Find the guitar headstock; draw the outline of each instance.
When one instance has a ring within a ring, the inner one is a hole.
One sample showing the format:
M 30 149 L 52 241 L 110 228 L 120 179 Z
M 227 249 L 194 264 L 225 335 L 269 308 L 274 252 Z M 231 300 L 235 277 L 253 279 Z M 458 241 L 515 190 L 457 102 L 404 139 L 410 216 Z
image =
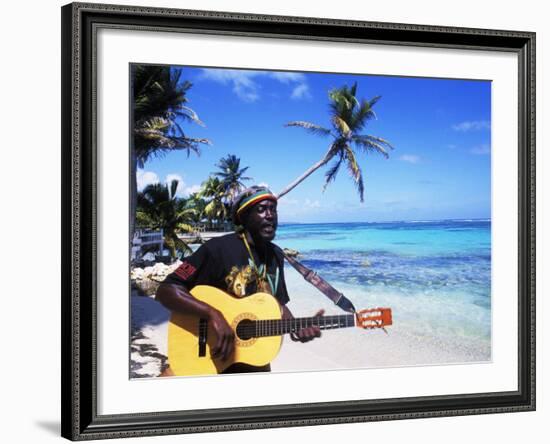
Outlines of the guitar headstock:
M 387 326 L 392 325 L 392 313 L 391 308 L 375 308 L 371 309 L 367 309 L 361 310 L 356 313 L 356 326 L 367 329 L 379 328 L 383 328 Z

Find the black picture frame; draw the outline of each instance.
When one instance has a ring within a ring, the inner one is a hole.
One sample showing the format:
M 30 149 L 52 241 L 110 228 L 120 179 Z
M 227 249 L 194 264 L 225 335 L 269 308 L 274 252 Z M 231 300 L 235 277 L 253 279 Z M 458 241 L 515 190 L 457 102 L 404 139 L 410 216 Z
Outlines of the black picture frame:
M 315 18 L 275 16 L 76 3 L 62 7 L 62 328 L 62 436 L 72 440 L 112 438 L 277 427 L 525 411 L 535 410 L 535 33 L 526 32 L 339 20 Z M 97 253 L 96 234 L 97 199 L 95 54 L 96 31 L 99 27 L 179 32 L 203 32 L 214 34 L 378 44 L 511 52 L 517 55 L 519 69 L 518 176 L 519 215 L 518 250 L 518 391 L 376 400 L 361 400 L 302 404 L 108 415 L 97 415 L 96 337 L 97 333 L 96 268 Z

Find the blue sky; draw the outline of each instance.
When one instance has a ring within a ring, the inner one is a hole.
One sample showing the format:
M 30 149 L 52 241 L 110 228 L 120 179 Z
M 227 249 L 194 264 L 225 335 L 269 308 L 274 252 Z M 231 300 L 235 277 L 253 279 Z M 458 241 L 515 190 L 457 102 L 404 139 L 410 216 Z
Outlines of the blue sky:
M 329 89 L 358 82 L 357 95 L 358 99 L 382 96 L 374 108 L 378 119 L 368 122 L 363 133 L 384 138 L 394 146 L 389 159 L 373 154 L 357 154 L 365 184 L 365 201 L 361 203 L 353 182 L 345 169 L 341 169 L 337 178 L 323 193 L 325 167 L 313 174 L 279 202 L 280 222 L 347 222 L 487 218 L 491 217 L 491 87 L 490 81 L 395 77 L 343 74 L 260 71 L 182 67 L 182 78 L 194 84 L 187 94 L 190 106 L 205 124 L 205 128 L 185 121 L 183 127 L 189 136 L 211 139 L 212 146 L 203 146 L 200 157 L 175 151 L 151 160 L 138 173 L 138 189 L 152 182 L 178 178 L 181 183 L 179 193 L 184 196 L 193 191 L 216 169 L 216 163 L 227 154 L 234 154 L 241 158 L 241 166 L 250 166 L 246 174 L 254 178 L 249 184 L 264 183 L 277 193 L 322 157 L 328 148 L 331 139 L 313 135 L 300 128 L 283 126 L 289 121 L 304 120 L 330 128 L 328 98 Z

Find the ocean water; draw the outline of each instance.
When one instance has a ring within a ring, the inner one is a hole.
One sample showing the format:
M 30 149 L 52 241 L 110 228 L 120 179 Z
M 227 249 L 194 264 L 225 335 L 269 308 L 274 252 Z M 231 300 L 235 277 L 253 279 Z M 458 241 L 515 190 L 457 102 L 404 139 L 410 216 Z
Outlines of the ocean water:
M 299 260 L 319 274 L 348 297 L 357 309 L 378 306 L 392 307 L 394 324 L 388 331 L 394 332 L 394 338 L 413 350 L 406 356 L 395 358 L 395 364 L 428 364 L 444 362 L 453 363 L 491 361 L 491 224 L 490 220 L 447 220 L 380 223 L 280 224 L 276 241 L 279 246 L 299 250 Z M 293 302 L 300 310 L 311 310 L 323 295 L 308 291 L 305 297 L 288 288 Z M 285 273 L 294 273 L 290 267 Z

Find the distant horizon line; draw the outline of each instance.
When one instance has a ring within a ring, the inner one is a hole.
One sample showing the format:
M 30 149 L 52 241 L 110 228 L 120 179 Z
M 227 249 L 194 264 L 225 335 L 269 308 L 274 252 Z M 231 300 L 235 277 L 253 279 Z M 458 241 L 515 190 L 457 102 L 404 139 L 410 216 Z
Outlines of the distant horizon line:
M 394 220 L 372 221 L 353 221 L 325 222 L 321 221 L 315 222 L 303 222 L 289 221 L 279 222 L 279 225 L 300 225 L 323 224 L 366 224 L 389 223 L 420 223 L 443 222 L 491 222 L 492 218 L 446 218 L 444 219 L 423 219 L 401 220 Z

